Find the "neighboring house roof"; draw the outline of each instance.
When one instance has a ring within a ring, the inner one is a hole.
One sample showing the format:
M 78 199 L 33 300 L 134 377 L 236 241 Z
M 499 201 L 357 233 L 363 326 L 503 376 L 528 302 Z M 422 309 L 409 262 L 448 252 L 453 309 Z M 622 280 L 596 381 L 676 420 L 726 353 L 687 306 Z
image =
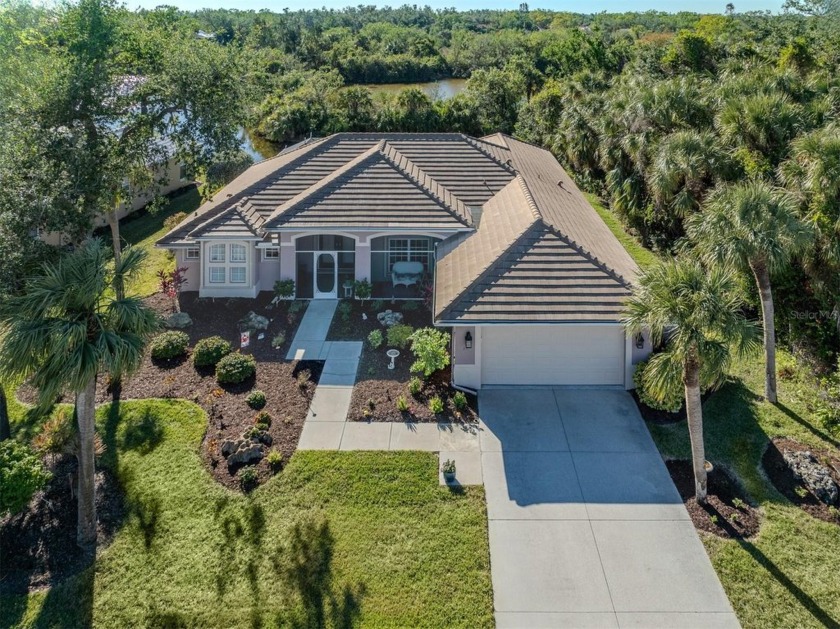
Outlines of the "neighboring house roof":
M 509 148 L 517 177 L 484 206 L 480 227 L 476 232 L 449 239 L 438 247 L 435 289 L 435 320 L 449 322 L 618 321 L 637 270 L 636 265 L 552 155 L 544 150 L 498 134 L 483 140 L 502 143 Z

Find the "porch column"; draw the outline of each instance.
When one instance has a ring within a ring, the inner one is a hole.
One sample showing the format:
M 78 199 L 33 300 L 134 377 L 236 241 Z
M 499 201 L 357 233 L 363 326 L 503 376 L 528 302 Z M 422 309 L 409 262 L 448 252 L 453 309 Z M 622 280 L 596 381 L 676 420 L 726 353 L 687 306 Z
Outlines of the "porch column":
M 371 250 L 369 241 L 365 242 L 357 242 L 355 250 L 355 276 L 356 280 L 360 280 L 367 279 L 371 282 Z

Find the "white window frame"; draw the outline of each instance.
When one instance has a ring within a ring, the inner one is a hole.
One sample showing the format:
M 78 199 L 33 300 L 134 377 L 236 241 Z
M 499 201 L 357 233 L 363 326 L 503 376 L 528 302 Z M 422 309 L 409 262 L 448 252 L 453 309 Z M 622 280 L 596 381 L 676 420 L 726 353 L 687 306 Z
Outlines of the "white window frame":
M 396 236 L 387 238 L 388 269 L 389 273 L 395 262 L 402 261 L 419 261 L 424 263 L 424 269 L 431 266 L 430 260 L 430 256 L 434 255 L 434 244 L 433 240 L 427 237 Z M 394 249 L 392 245 L 399 241 L 405 241 L 405 248 Z M 424 247 L 419 247 L 421 242 Z
M 247 262 L 247 247 L 244 245 L 236 243 L 231 243 L 229 246 L 229 259 L 231 263 L 243 263 Z M 234 252 L 237 252 L 235 257 Z M 241 258 L 239 254 L 240 254 L 241 252 Z
M 202 277 L 206 278 L 204 285 L 238 287 L 248 285 L 252 277 L 253 251 L 251 243 L 241 241 L 236 242 L 209 242 L 204 245 L 208 250 L 204 258 Z
M 280 257 L 280 247 L 267 247 L 262 249 L 262 261 L 279 261 Z
M 185 250 L 185 254 L 184 258 L 187 260 L 196 260 L 200 259 L 200 247 L 190 247 Z
M 243 284 L 247 282 L 247 266 L 229 266 L 229 283 L 234 284 Z M 234 272 L 239 272 L 242 271 L 241 279 L 234 279 Z
M 222 284 L 226 283 L 226 267 L 221 265 L 216 265 L 208 267 L 208 283 L 213 284 Z M 213 273 L 220 271 L 221 273 L 221 279 L 214 279 Z
M 209 246 L 209 252 L 208 261 L 211 263 L 225 263 L 227 258 L 226 253 L 227 246 L 223 243 L 214 243 Z M 217 257 L 217 250 L 218 252 L 221 247 L 221 258 Z

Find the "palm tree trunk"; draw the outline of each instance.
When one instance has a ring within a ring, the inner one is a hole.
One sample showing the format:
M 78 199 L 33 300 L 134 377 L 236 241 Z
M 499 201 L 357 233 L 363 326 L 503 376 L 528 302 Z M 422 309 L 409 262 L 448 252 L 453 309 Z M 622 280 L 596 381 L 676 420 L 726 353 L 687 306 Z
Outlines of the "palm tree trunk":
M 119 223 L 117 215 L 118 206 L 115 206 L 112 211 L 106 212 L 106 219 L 110 229 L 115 264 L 119 265 L 121 258 L 121 243 Z M 125 296 L 125 290 L 122 281 L 118 279 L 115 283 L 115 290 L 117 299 L 123 299 Z
M 769 273 L 765 263 L 760 261 L 751 261 L 750 266 L 755 278 L 761 300 L 765 357 L 765 398 L 768 402 L 776 404 L 777 400 L 775 331 L 774 312 L 774 306 Z
M 10 438 L 11 434 L 7 403 L 6 395 L 2 383 L 0 383 L 0 441 L 2 441 Z
M 95 546 L 97 536 L 95 502 L 95 472 L 94 433 L 95 395 L 96 379 L 92 378 L 90 382 L 80 391 L 76 395 L 76 417 L 79 443 L 77 455 L 78 461 L 78 518 L 77 541 L 80 546 L 89 548 Z
M 691 446 L 693 470 L 695 479 L 695 499 L 700 504 L 705 504 L 707 491 L 707 472 L 705 466 L 705 454 L 703 432 L 702 407 L 699 380 L 699 365 L 696 359 L 691 359 L 685 364 L 684 378 L 687 418 Z

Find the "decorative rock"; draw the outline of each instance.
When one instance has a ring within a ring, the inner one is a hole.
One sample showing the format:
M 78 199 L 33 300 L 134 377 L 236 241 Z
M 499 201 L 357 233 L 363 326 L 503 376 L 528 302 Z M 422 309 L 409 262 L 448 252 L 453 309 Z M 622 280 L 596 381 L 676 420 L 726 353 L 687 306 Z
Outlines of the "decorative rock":
M 391 327 L 400 323 L 403 321 L 403 317 L 402 313 L 396 312 L 391 311 L 393 310 L 387 310 L 377 314 L 377 319 L 379 323 L 386 327 Z
M 166 328 L 183 329 L 192 325 L 192 321 L 190 315 L 185 312 L 177 312 L 171 314 L 164 318 L 163 324 Z
M 783 457 L 796 478 L 801 482 L 822 502 L 829 505 L 837 505 L 840 497 L 840 490 L 834 482 L 828 469 L 819 463 L 815 456 L 808 450 L 803 452 L 784 450 Z
M 239 321 L 239 325 L 240 331 L 249 331 L 266 330 L 269 324 L 269 319 L 263 316 L 259 315 L 252 311 L 251 311 Z

